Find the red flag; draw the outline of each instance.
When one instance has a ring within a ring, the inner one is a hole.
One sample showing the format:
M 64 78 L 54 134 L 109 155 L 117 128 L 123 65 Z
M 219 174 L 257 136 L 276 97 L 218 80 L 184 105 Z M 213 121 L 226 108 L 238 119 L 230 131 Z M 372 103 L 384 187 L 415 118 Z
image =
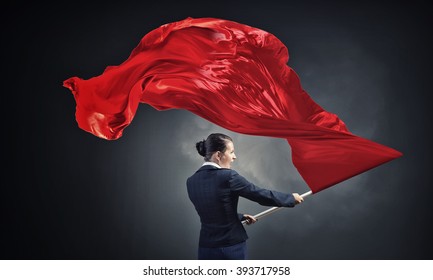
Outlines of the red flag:
M 341 119 L 336 115 L 326 111 L 313 101 L 302 88 L 298 76 L 288 65 L 288 50 L 280 40 L 266 31 L 231 21 L 212 18 L 189 18 L 180 21 L 166 24 L 145 35 L 126 60 L 118 66 L 110 66 L 100 75 L 87 80 L 75 77 L 65 80 L 63 85 L 71 90 L 76 100 L 76 119 L 80 128 L 102 138 L 110 140 L 118 139 L 134 117 L 139 103 L 149 104 L 158 110 L 185 109 L 222 127 L 239 133 L 283 138 L 287 139 L 292 149 L 293 163 L 312 191 L 317 192 L 370 169 L 401 156 L 400 152 L 350 133 Z

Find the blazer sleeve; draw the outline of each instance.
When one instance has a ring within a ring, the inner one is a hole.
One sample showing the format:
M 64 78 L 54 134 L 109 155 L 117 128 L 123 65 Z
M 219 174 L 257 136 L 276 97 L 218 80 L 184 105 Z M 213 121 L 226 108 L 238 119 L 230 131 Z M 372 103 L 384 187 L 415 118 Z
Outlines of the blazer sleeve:
M 229 182 L 232 193 L 233 192 L 244 198 L 254 201 L 264 206 L 290 207 L 294 207 L 296 202 L 292 194 L 284 193 L 259 187 L 250 182 L 236 172 L 237 171 L 232 170 Z

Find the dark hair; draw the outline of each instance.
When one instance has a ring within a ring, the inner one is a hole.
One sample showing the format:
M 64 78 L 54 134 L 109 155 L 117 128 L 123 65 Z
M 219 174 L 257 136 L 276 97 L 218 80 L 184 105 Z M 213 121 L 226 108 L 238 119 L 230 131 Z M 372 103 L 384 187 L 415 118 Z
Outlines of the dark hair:
M 226 145 L 228 141 L 232 141 L 233 142 L 232 138 L 224 134 L 220 133 L 213 133 L 208 136 L 206 140 L 203 139 L 203 140 L 196 143 L 196 148 L 198 152 L 201 156 L 203 156 L 206 161 L 210 161 L 212 154 L 218 151 L 222 152 L 224 153 L 226 149 Z

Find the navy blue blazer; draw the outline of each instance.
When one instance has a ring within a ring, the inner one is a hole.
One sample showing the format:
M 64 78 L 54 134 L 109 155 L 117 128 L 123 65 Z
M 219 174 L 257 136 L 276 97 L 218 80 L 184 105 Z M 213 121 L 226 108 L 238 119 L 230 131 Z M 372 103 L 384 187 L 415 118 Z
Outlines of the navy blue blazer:
M 199 246 L 209 248 L 230 246 L 244 241 L 248 239 L 245 229 L 241 222 L 242 215 L 237 213 L 237 208 L 239 197 L 243 197 L 265 206 L 291 207 L 295 207 L 295 200 L 292 194 L 283 193 L 258 187 L 248 181 L 234 170 L 225 168 L 219 168 L 209 165 L 204 165 L 191 176 L 187 180 L 187 187 L 188 195 L 194 206 L 200 218 L 201 226 L 199 242 Z

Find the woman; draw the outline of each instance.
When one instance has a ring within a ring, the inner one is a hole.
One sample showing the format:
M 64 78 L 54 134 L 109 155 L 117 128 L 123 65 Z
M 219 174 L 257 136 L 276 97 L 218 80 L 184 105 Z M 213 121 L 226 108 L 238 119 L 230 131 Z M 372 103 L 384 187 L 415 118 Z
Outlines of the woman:
M 198 255 L 198 259 L 246 259 L 246 241 L 248 237 L 241 221 L 245 219 L 247 224 L 255 223 L 256 219 L 252 216 L 247 214 L 237 214 L 237 206 L 239 197 L 243 197 L 265 206 L 292 207 L 304 200 L 298 193 L 287 194 L 258 187 L 248 181 L 231 168 L 231 164 L 236 158 L 233 141 L 229 136 L 219 133 L 212 133 L 206 139 L 195 144 L 199 154 L 204 157 L 205 162 L 200 169 L 187 179 L 187 187 L 188 195 L 200 217 L 201 226 Z

